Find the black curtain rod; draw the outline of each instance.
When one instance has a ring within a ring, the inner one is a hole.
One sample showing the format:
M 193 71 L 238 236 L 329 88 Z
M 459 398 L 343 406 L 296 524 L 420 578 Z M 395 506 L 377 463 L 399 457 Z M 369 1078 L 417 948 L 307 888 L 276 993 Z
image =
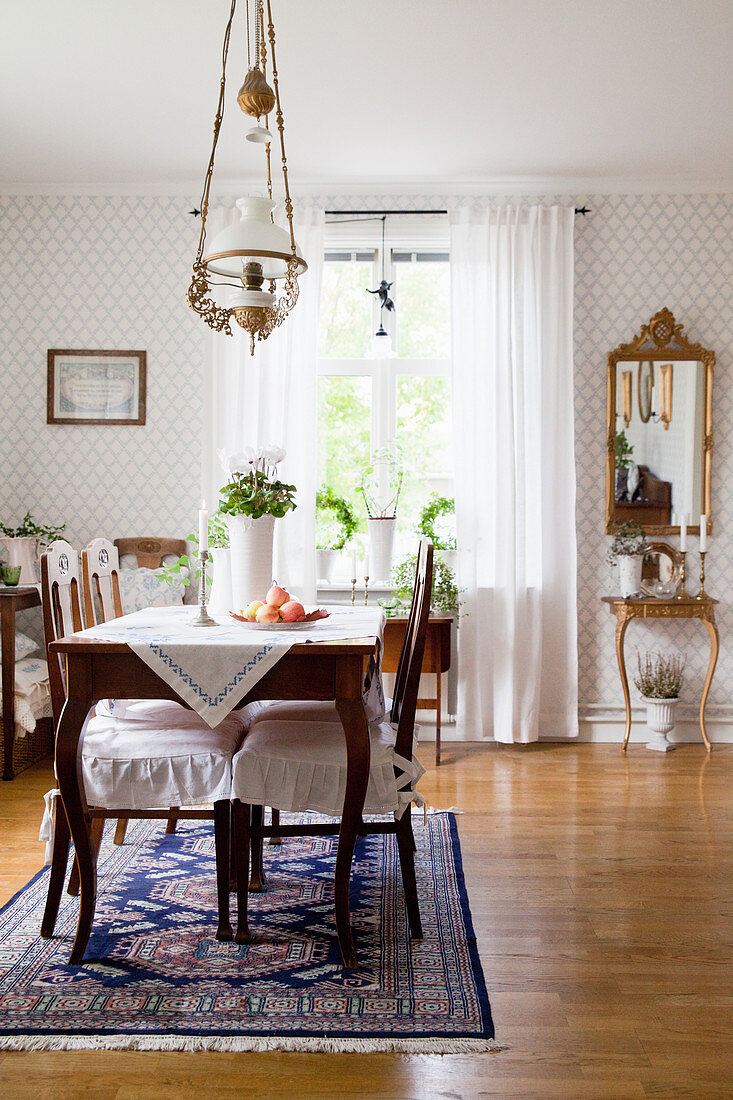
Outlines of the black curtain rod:
M 448 211 L 445 209 L 427 210 L 403 210 L 391 209 L 389 210 L 347 210 L 343 211 L 331 210 L 326 210 L 324 214 L 332 216 L 391 216 L 395 215 L 408 216 L 447 215 Z M 584 206 L 574 210 L 576 215 L 586 215 L 592 211 L 588 208 Z

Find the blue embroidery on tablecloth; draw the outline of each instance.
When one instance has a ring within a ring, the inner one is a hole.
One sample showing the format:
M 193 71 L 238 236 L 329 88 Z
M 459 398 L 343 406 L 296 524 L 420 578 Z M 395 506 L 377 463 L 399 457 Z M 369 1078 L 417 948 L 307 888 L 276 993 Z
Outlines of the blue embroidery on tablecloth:
M 159 645 L 151 643 L 150 648 L 183 682 L 189 686 L 198 697 L 206 701 L 209 706 L 215 707 L 223 702 L 227 697 L 272 649 L 273 644 L 267 644 L 248 661 L 224 687 L 217 695 L 211 696 L 198 683 L 194 681 L 190 674 L 174 661 L 172 657 L 161 649 Z

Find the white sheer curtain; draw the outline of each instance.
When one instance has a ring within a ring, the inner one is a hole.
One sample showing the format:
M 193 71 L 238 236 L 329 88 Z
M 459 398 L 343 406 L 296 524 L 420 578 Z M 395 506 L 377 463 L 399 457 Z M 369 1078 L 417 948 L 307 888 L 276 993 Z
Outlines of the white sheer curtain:
M 206 383 L 205 433 L 202 480 L 205 495 L 215 509 L 224 477 L 216 450 L 239 451 L 245 446 L 276 444 L 287 450 L 279 469 L 280 478 L 297 486 L 297 508 L 276 523 L 275 554 L 275 576 L 308 604 L 316 599 L 315 554 L 315 532 L 317 381 L 316 365 L 318 322 L 323 252 L 324 210 L 311 204 L 297 205 L 295 213 L 295 235 L 309 268 L 300 278 L 298 302 L 280 327 L 264 341 L 256 341 L 254 357 L 249 353 L 249 337 L 232 321 L 233 337 L 213 332 L 210 336 Z M 213 210 L 207 225 L 208 239 L 239 215 L 232 210 Z
M 492 737 L 503 743 L 536 741 L 540 736 L 577 737 L 577 628 L 572 324 L 573 316 L 573 208 L 494 206 L 465 201 L 451 211 L 451 265 L 453 400 L 459 583 L 465 587 L 466 604 L 459 631 L 459 711 L 467 739 Z

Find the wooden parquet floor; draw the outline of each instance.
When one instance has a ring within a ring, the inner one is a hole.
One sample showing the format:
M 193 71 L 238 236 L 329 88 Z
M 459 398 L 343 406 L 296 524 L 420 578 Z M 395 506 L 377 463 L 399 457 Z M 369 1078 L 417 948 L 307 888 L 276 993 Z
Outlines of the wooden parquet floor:
M 441 769 L 431 768 L 420 786 L 432 805 L 462 809 L 459 825 L 471 906 L 499 1038 L 509 1048 L 500 1053 L 480 1056 L 240 1054 L 179 1054 L 122 1052 L 0 1053 L 0 1094 L 8 1100 L 17 1097 L 141 1100 L 164 1097 L 295 1097 L 301 1100 L 520 1098 L 572 1100 L 733 1096 L 733 979 L 731 943 L 733 747 L 717 746 L 709 757 L 699 745 L 686 745 L 663 757 L 634 744 L 626 757 L 616 745 L 543 745 L 524 748 L 447 744 Z M 0 897 L 4 902 L 39 867 L 43 848 L 37 841 L 42 794 L 51 784 L 51 768 L 45 763 L 0 786 Z

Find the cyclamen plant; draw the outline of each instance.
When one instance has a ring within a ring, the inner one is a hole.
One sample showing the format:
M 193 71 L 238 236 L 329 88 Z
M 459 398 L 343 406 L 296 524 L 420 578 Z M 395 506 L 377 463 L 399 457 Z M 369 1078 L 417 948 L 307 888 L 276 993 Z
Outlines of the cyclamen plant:
M 285 452 L 281 447 L 269 446 L 262 448 L 245 448 L 242 452 L 227 454 L 222 451 L 218 452 L 222 467 L 231 480 L 220 489 L 220 499 L 219 512 L 226 515 L 242 515 L 256 520 L 267 514 L 281 519 L 288 511 L 296 508 L 294 497 L 296 490 L 295 485 L 284 483 L 277 478 L 277 466 L 285 456 Z

